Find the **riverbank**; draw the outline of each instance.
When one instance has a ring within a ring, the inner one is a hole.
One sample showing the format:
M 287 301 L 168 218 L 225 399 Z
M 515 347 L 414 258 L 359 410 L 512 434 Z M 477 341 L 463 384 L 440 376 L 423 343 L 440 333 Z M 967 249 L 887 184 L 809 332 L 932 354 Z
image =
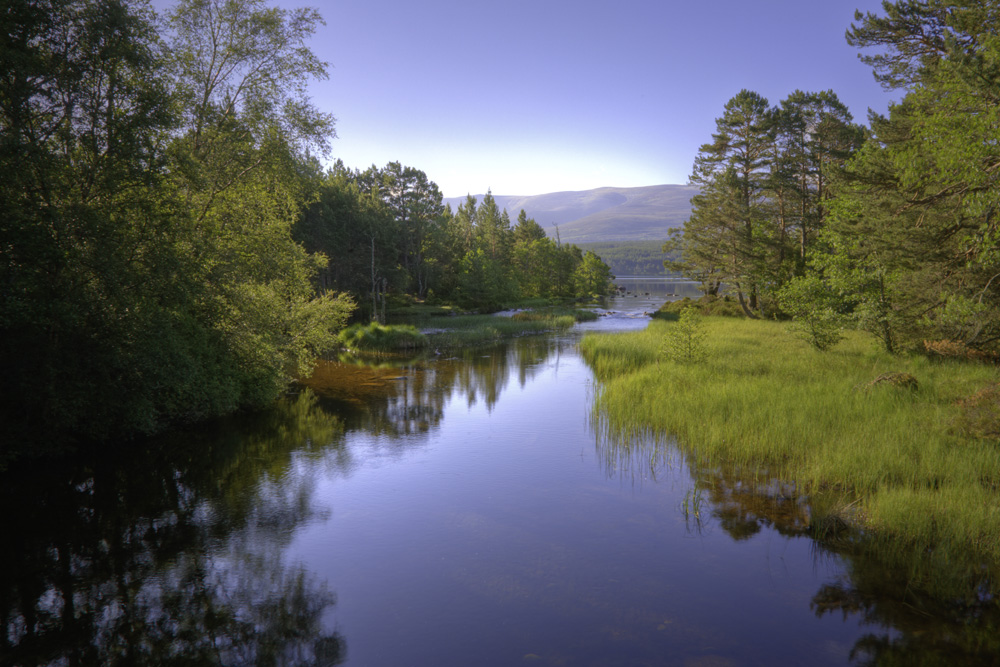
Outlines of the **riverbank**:
M 594 311 L 564 305 L 511 310 L 505 313 L 489 314 L 456 314 L 443 309 L 412 309 L 404 316 L 397 315 L 393 318 L 398 324 L 382 325 L 377 323 L 353 325 L 339 334 L 339 341 L 344 348 L 355 352 L 380 353 L 410 352 L 425 348 L 441 349 L 484 346 L 524 335 L 534 335 L 567 329 L 578 322 L 591 321 L 599 317 Z
M 876 350 L 869 339 L 854 332 L 828 353 L 818 352 L 794 336 L 785 324 L 724 318 L 704 318 L 708 359 L 701 364 L 679 364 L 659 358 L 662 340 L 672 322 L 654 322 L 643 332 L 615 335 L 587 335 L 580 346 L 600 383 L 595 402 L 595 417 L 612 438 L 652 432 L 675 437 L 680 448 L 702 464 L 720 460 L 763 477 L 789 482 L 810 498 L 815 531 L 848 522 L 872 537 L 926 547 L 941 555 L 959 552 L 1000 563 L 1000 446 L 982 429 L 983 399 L 999 380 L 997 367 L 973 363 L 887 355 Z M 916 387 L 875 381 L 891 373 L 906 373 L 916 378 Z

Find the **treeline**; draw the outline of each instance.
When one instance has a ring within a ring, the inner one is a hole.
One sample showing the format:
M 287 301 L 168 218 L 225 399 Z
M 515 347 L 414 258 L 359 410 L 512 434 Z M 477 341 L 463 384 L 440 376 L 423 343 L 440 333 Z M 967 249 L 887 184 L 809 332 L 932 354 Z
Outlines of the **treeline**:
M 624 241 L 622 242 L 587 242 L 579 244 L 582 249 L 591 251 L 598 255 L 609 267 L 612 273 L 617 276 L 661 276 L 668 275 L 663 262 L 678 259 L 664 253 L 662 241 Z
M 332 261 L 318 273 L 320 289 L 352 293 L 359 306 L 359 319 L 384 321 L 388 297 L 406 295 L 430 302 L 454 303 L 469 309 L 492 311 L 521 300 L 535 298 L 573 298 L 605 295 L 610 289 L 611 272 L 595 253 L 548 239 L 541 227 L 522 210 L 514 223 L 489 192 L 481 202 L 470 195 L 457 211 L 443 205 L 438 187 L 420 170 L 393 162 L 382 168 L 372 167 L 364 171 L 347 169 L 339 162 L 316 182 L 317 200 L 309 206 L 293 233 L 308 251 L 329 256 Z
M 1000 271 L 997 218 L 1000 153 L 996 133 L 1000 93 L 1000 51 L 995 38 L 1000 24 L 991 2 L 925 3 L 902 1 L 884 4 L 885 16 L 858 13 L 847 35 L 848 43 L 873 52 L 861 54 L 883 85 L 905 91 L 902 101 L 891 107 L 888 116 L 871 114 L 869 130 L 857 125 L 833 92 L 794 93 L 775 107 L 755 92 L 743 90 L 728 102 L 711 141 L 700 148 L 690 180 L 701 188 L 685 226 L 666 243 L 665 250 L 679 250 L 682 258 L 672 266 L 701 281 L 708 294 L 724 288 L 736 294 L 748 317 L 794 316 L 812 343 L 824 348 L 836 342 L 838 327 L 850 322 L 872 333 L 888 351 L 924 347 L 935 352 L 968 356 L 996 351 L 1000 328 L 1000 306 L 996 286 Z
M 20 453 L 54 451 L 79 440 L 104 442 L 269 402 L 335 342 L 335 335 L 359 305 L 371 316 L 394 290 L 455 298 L 466 304 L 488 308 L 515 294 L 564 295 L 601 291 L 601 262 L 576 250 L 537 240 L 527 219 L 514 228 L 489 202 L 470 203 L 452 217 L 440 209 L 440 195 L 421 173 L 394 165 L 361 173 L 323 172 L 315 156 L 327 153 L 334 117 L 312 106 L 304 93 L 309 79 L 326 77 L 326 67 L 306 46 L 321 18 L 314 10 L 271 9 L 260 0 L 182 0 L 161 18 L 146 3 L 123 0 L 9 0 L 0 14 L 0 211 L 0 414 L 6 430 L 0 445 L 0 466 Z M 517 273 L 531 266 L 530 279 Z

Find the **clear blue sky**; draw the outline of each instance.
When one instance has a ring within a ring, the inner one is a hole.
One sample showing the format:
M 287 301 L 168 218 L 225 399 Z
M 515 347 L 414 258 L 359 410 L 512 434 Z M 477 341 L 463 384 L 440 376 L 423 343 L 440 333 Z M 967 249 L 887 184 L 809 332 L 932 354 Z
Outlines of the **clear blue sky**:
M 500 2 L 437 0 L 340 0 L 332 2 L 281 0 L 282 6 L 315 5 L 327 21 L 312 43 L 315 53 L 330 64 L 330 79 L 312 85 L 313 103 L 337 116 L 337 137 L 330 157 L 359 168 L 396 161 L 424 170 L 447 197 L 491 191 L 503 195 L 525 195 L 608 186 L 626 187 L 686 182 L 698 147 L 708 141 L 726 101 L 744 87 L 759 92 L 775 104 L 794 90 L 834 90 L 861 123 L 866 121 L 869 107 L 883 113 L 898 94 L 885 93 L 843 38 L 856 10 L 880 11 L 879 0 L 615 0 L 507 0 Z

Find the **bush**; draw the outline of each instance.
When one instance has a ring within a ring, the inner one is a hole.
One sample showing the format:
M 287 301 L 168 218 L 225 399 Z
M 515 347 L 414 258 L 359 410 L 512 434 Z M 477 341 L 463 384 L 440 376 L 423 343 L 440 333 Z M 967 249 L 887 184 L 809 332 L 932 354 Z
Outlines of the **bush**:
M 783 310 L 794 319 L 792 330 L 818 350 L 823 351 L 830 349 L 843 339 L 842 326 L 843 319 L 837 309 L 838 301 L 832 290 L 816 275 L 795 278 L 779 291 L 779 301 Z
M 666 321 L 677 321 L 682 311 L 690 307 L 695 308 L 701 315 L 710 316 L 736 317 L 741 318 L 746 316 L 738 302 L 728 295 L 721 297 L 710 295 L 705 295 L 695 300 L 687 297 L 680 300 L 664 303 L 657 312 L 653 313 L 652 317 Z
M 678 321 L 674 323 L 668 328 L 661 344 L 660 353 L 661 357 L 680 363 L 698 363 L 704 361 L 707 356 L 704 341 L 706 334 L 702 327 L 701 316 L 695 307 L 688 307 L 681 312 Z

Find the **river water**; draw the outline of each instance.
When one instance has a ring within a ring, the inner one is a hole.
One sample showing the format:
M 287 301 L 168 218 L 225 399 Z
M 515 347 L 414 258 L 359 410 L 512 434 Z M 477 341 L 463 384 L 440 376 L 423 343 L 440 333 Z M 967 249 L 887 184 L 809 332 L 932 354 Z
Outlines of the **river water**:
M 0 664 L 345 664 L 354 666 L 581 665 L 698 665 L 989 664 L 996 651 L 996 605 L 980 592 L 980 609 L 954 611 L 954 601 L 908 597 L 897 567 L 821 546 L 807 536 L 808 505 L 773 485 L 766 493 L 722 467 L 704 470 L 688 462 L 665 441 L 617 443 L 604 440 L 592 425 L 593 376 L 575 348 L 585 331 L 625 331 L 644 327 L 667 294 L 693 293 L 692 285 L 623 279 L 623 296 L 610 301 L 599 319 L 558 336 L 523 337 L 503 346 L 380 365 L 326 361 L 299 392 L 272 410 L 178 433 L 96 460 L 20 475 L 3 486 L 5 548 L 0 556 Z

